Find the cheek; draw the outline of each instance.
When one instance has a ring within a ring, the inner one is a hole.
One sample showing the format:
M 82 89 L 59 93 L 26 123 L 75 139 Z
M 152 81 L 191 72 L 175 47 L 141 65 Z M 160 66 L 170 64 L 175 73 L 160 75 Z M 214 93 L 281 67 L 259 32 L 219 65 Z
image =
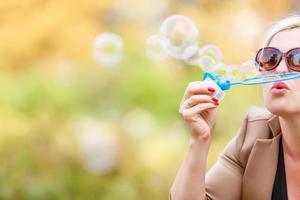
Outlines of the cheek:
M 293 81 L 293 86 L 292 84 L 293 89 L 299 93 L 300 93 L 300 79 L 297 79 Z
M 300 113 L 300 104 L 297 102 L 300 102 L 300 79 L 298 79 L 294 80 L 286 81 L 291 90 L 285 96 L 279 97 L 273 96 L 270 92 L 270 90 L 272 86 L 272 84 L 266 84 L 262 86 L 264 104 L 267 109 L 274 114 L 279 115 L 295 113 Z
M 263 97 L 265 104 L 268 100 L 269 102 L 269 91 L 271 87 L 271 85 L 269 84 L 264 84 L 262 87 L 263 95 Z
M 291 95 L 290 99 L 294 102 L 294 101 L 299 102 L 300 100 L 300 79 L 297 79 L 293 80 L 287 81 L 289 88 L 290 86 L 291 91 Z

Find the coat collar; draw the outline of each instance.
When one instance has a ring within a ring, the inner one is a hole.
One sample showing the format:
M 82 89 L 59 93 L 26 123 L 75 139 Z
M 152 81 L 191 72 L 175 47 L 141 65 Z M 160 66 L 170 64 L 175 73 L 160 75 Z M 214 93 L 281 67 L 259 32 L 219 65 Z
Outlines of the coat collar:
M 280 123 L 279 121 L 279 117 L 275 115 L 271 115 L 273 116 L 268 120 L 268 125 L 273 135 L 273 137 L 275 137 L 281 133 Z
M 275 179 L 277 167 L 279 147 L 279 143 L 281 135 L 281 131 L 278 117 L 274 115 L 268 121 L 268 125 L 273 135 L 273 138 L 267 139 L 257 139 L 250 154 L 244 176 L 243 193 L 243 199 L 247 200 L 256 199 L 258 200 L 271 199 L 273 187 L 273 184 Z

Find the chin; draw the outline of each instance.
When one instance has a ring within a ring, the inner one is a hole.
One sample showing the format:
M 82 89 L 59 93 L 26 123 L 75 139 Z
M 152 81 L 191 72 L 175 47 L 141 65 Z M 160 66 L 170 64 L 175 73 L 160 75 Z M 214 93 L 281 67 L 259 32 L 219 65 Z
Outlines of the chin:
M 291 113 L 285 109 L 282 109 L 278 108 L 280 109 L 272 108 L 267 108 L 271 113 L 277 116 L 282 116 L 282 117 L 291 115 Z
M 300 104 L 294 102 L 300 101 L 295 99 L 298 99 L 296 98 L 292 98 L 292 96 L 285 95 L 281 96 L 274 96 L 270 95 L 266 94 L 268 95 L 264 95 L 264 104 L 267 109 L 273 114 L 278 116 L 287 117 L 294 115 L 300 115 Z
M 298 114 L 299 116 L 300 112 L 300 111 L 296 109 L 291 108 L 290 106 L 285 103 L 286 104 L 278 104 L 274 105 L 275 102 L 272 103 L 268 105 L 266 105 L 266 107 L 272 114 L 283 117 L 287 117 Z

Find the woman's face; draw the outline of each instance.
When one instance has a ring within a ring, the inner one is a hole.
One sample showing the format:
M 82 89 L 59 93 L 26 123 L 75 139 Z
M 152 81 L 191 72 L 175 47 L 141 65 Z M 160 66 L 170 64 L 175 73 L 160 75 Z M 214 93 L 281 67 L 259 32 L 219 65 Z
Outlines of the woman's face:
M 296 114 L 300 114 L 300 79 L 293 80 L 284 81 L 284 82 L 288 88 L 286 89 L 279 89 L 275 87 L 274 83 L 267 84 L 263 85 L 263 89 L 264 103 L 266 108 L 272 113 L 276 115 L 284 117 L 288 117 Z M 299 27 L 294 29 L 281 31 L 274 36 L 269 45 L 269 46 L 279 48 L 282 52 L 286 52 L 291 49 L 296 47 L 300 47 L 300 31 Z M 271 71 L 273 73 L 280 73 L 289 71 L 286 65 L 285 59 L 284 57 L 278 67 Z M 273 85 L 275 88 L 272 89 Z

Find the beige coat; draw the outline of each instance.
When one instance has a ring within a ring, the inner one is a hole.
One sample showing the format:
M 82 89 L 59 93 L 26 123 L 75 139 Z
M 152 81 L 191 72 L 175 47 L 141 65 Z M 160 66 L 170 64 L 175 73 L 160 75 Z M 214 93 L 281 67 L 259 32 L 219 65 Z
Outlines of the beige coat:
M 281 136 L 281 132 L 278 117 L 266 112 L 250 111 L 246 116 L 237 134 L 227 145 L 224 150 L 220 155 L 217 161 L 207 173 L 205 178 L 206 192 L 207 199 L 220 200 L 270 200 L 272 195 L 272 191 L 276 173 L 280 138 Z

